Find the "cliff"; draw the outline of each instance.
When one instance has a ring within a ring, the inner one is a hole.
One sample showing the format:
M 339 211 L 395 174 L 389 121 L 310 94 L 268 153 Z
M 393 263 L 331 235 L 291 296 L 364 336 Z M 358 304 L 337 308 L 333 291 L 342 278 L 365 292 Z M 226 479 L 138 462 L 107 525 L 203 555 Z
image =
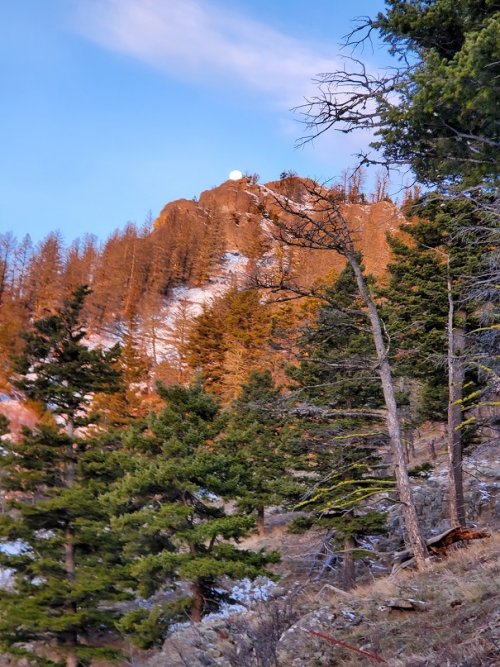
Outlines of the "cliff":
M 227 181 L 219 186 L 201 193 L 198 201 L 181 199 L 167 204 L 162 210 L 155 222 L 155 229 L 168 228 L 183 236 L 200 235 L 206 234 L 207 227 L 215 225 L 226 252 L 248 257 L 251 266 L 272 250 L 273 241 L 263 219 L 262 209 L 280 213 L 277 202 L 285 196 L 298 206 L 308 206 L 310 180 L 293 177 L 259 185 L 250 178 L 244 178 L 238 181 Z M 340 209 L 348 222 L 356 246 L 362 252 L 367 271 L 381 277 L 390 258 L 390 254 L 386 239 L 387 233 L 395 233 L 405 220 L 399 209 L 389 200 L 373 203 L 361 203 L 341 202 Z M 294 267 L 303 283 L 308 284 L 319 278 L 331 273 L 338 274 L 344 265 L 344 259 L 334 252 L 297 249 L 293 254 Z

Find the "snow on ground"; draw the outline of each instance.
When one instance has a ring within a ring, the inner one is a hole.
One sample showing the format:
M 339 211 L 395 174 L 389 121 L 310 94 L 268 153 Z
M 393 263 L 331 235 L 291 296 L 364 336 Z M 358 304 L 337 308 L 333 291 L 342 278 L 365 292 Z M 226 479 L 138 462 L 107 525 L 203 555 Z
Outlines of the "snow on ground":
M 7 555 L 15 556 L 19 555 L 27 550 L 27 545 L 18 539 L 17 541 L 7 542 L 0 544 L 0 552 L 1 552 Z M 7 568 L 0 568 L 0 590 L 11 590 L 13 586 L 13 578 L 14 570 Z
M 164 360 L 176 360 L 178 356 L 177 348 L 182 334 L 182 328 L 200 314 L 205 306 L 228 291 L 232 284 L 241 284 L 246 274 L 246 268 L 249 261 L 247 257 L 238 252 L 225 252 L 219 269 L 205 284 L 195 287 L 184 285 L 174 288 L 165 300 L 157 321 L 153 341 L 151 336 L 146 337 L 146 351 L 152 356 L 156 357 L 157 362 Z
M 219 267 L 205 284 L 195 287 L 181 285 L 172 289 L 170 295 L 166 297 L 159 311 L 149 323 L 143 323 L 142 330 L 143 345 L 146 353 L 154 359 L 156 364 L 162 361 L 178 361 L 178 346 L 183 335 L 182 330 L 196 317 L 201 314 L 203 307 L 224 294 L 234 284 L 241 284 L 246 276 L 246 269 L 249 259 L 244 255 L 236 251 L 225 252 Z M 107 349 L 120 342 L 120 336 L 115 332 L 111 330 L 89 336 L 88 343 L 91 348 L 100 347 Z
M 248 611 L 248 608 L 257 603 L 269 601 L 274 597 L 278 588 L 276 583 L 266 577 L 259 577 L 253 581 L 247 578 L 241 580 L 232 587 L 229 591 L 231 602 L 223 602 L 217 612 L 210 613 L 203 617 L 202 623 L 208 622 L 214 619 L 226 618 L 234 614 Z M 175 632 L 190 627 L 191 622 L 182 622 L 171 625 L 170 629 L 170 633 Z M 227 593 L 226 589 L 220 589 L 220 593 Z
M 228 592 L 230 597 L 230 602 L 224 602 L 218 611 L 207 615 L 205 618 L 209 619 L 226 617 L 232 614 L 247 610 L 252 604 L 269 601 L 273 596 L 277 587 L 276 583 L 266 577 L 261 576 L 253 581 L 247 578 L 241 580 L 234 584 Z M 226 593 L 226 589 L 221 589 L 220 593 Z
M 6 542 L 0 544 L 0 551 L 5 554 L 10 555 L 20 555 L 22 552 L 27 550 L 28 548 L 26 544 L 20 540 Z
M 120 337 L 114 332 L 110 331 L 104 332 L 99 334 L 93 333 L 86 339 L 86 343 L 90 349 L 100 348 L 109 349 L 118 343 L 120 343 Z

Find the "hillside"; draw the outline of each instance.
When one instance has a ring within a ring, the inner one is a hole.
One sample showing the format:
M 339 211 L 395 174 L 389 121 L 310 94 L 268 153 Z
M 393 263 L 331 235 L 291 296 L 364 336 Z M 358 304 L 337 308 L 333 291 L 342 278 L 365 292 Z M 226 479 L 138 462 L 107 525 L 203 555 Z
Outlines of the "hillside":
M 433 565 L 432 570 L 424 573 L 408 572 L 361 585 L 348 594 L 323 582 L 299 587 L 286 598 L 277 597 L 254 604 L 252 609 L 228 618 L 207 619 L 200 628 L 187 628 L 176 633 L 165 644 L 162 652 L 148 660 L 142 657 L 148 667 L 200 667 L 207 664 L 220 667 L 361 667 L 383 663 L 392 667 L 492 667 L 499 664 L 500 652 L 499 586 L 500 582 L 499 540 L 498 535 L 463 549 L 456 550 L 446 559 Z
M 18 334 L 30 321 L 55 310 L 78 284 L 88 284 L 93 292 L 85 304 L 85 317 L 93 345 L 109 346 L 122 341 L 124 334 L 132 328 L 136 344 L 150 360 L 152 377 L 173 381 L 186 377 L 181 348 L 194 318 L 216 298 L 221 298 L 232 287 L 246 287 L 255 271 L 285 263 L 297 283 L 307 287 L 319 280 L 332 281 L 342 270 L 346 261 L 335 252 L 286 248 L 274 238 L 264 211 L 286 217 L 279 204 L 286 198 L 299 209 L 308 210 L 310 181 L 293 175 L 265 184 L 259 184 L 254 177 L 245 177 L 238 181 L 228 181 L 201 194 L 197 200 L 179 200 L 166 204 L 157 218 L 140 227 L 130 223 L 100 243 L 93 236 L 75 240 L 66 248 L 56 233 L 50 235 L 34 248 L 28 241 L 6 237 L 1 257 L 3 280 L 0 299 L 0 378 L 7 380 L 11 356 L 21 350 Z M 354 242 L 363 255 L 367 271 L 381 278 L 391 257 L 386 235 L 395 233 L 406 219 L 398 207 L 388 200 L 366 202 L 377 198 L 332 186 L 341 210 L 349 224 Z
M 169 203 L 162 210 L 154 224 L 155 230 L 174 230 L 180 237 L 188 232 L 194 238 L 202 238 L 216 228 L 218 240 L 228 253 L 237 253 L 247 258 L 250 264 L 259 263 L 267 253 L 272 252 L 273 242 L 262 216 L 262 208 L 279 213 L 280 198 L 286 197 L 299 206 L 308 207 L 308 180 L 293 176 L 261 185 L 248 176 L 238 181 L 227 181 L 219 186 L 201 193 L 197 201 L 180 200 Z M 349 201 L 346 194 L 339 197 L 340 208 L 349 223 L 355 243 L 363 255 L 367 271 L 377 276 L 382 274 L 390 256 L 386 238 L 387 233 L 394 233 L 405 220 L 399 209 L 388 200 L 371 203 Z M 293 259 L 296 270 L 304 284 L 308 285 L 329 273 L 338 274 L 345 262 L 338 254 L 316 251 L 311 253 L 297 250 Z M 351 197 L 360 200 L 365 197 Z
M 90 664 L 101 667 L 113 654 L 148 667 L 189 664 L 250 667 L 362 664 L 348 652 L 396 665 L 456 659 L 453 632 L 427 650 L 413 626 L 386 623 L 384 612 L 416 616 L 425 611 L 436 625 L 444 609 L 436 603 L 440 566 L 425 574 L 445 552 L 432 550 L 440 532 L 460 540 L 487 538 L 498 524 L 495 387 L 490 378 L 471 372 L 475 351 L 471 346 L 469 376 L 459 375 L 460 391 L 474 384 L 463 400 L 447 401 L 446 353 L 453 363 L 456 352 L 447 350 L 450 297 L 464 293 L 463 273 L 479 251 L 459 248 L 454 260 L 454 293 L 449 292 L 450 263 L 442 262 L 442 247 L 449 242 L 448 228 L 422 216 L 397 234 L 404 217 L 390 201 L 365 204 L 362 197 L 321 189 L 320 206 L 307 180 L 290 177 L 263 186 L 248 178 L 202 193 L 200 200 L 168 203 L 155 223 L 140 229 L 130 225 L 98 247 L 89 240 L 63 249 L 55 235 L 30 254 L 22 244 L 14 247 L 4 289 L 2 345 L 6 382 L 14 369 L 17 394 L 1 393 L 4 448 L 1 568 L 6 582 L 1 590 L 6 651 L 66 659 L 67 667 Z M 485 665 L 494 654 L 489 579 L 497 573 L 494 566 L 485 578 L 471 576 L 465 586 L 485 642 L 472 665 Z M 253 281 L 259 274 L 291 278 L 298 292 L 319 289 L 304 305 L 268 300 Z M 387 575 L 394 564 L 405 568 L 414 562 L 420 573 L 414 586 L 385 579 L 388 596 L 379 599 L 376 589 L 358 599 L 356 586 Z M 460 439 L 460 500 L 449 481 L 450 436 Z M 275 230 L 305 219 L 305 243 L 291 244 Z M 460 314 L 473 341 L 479 309 L 473 305 Z M 340 232 L 349 244 L 342 246 L 348 265 L 328 244 Z M 350 646 L 340 658 L 329 647 L 339 641 Z M 418 541 L 409 532 L 409 507 L 414 514 Z M 75 600 L 60 595 L 61 583 L 75 591 Z M 458 503 L 465 515 L 462 525 L 454 518 Z M 19 269 L 23 249 L 28 253 L 24 271 Z M 463 630 L 468 652 L 474 637 Z M 443 426 L 450 413 L 458 427 Z M 8 352 L 21 352 L 13 367 Z M 398 648 L 403 636 L 412 652 Z M 329 251 L 315 249 L 326 238 Z M 29 398 L 24 414 L 17 402 Z M 273 598 L 277 604 L 254 606 Z

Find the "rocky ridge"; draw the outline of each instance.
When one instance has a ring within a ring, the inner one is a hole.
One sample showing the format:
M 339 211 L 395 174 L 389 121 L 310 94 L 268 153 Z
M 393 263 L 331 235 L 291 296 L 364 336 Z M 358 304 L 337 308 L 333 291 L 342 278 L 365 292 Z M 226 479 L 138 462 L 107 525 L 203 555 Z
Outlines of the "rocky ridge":
M 296 176 L 263 184 L 256 183 L 252 178 L 245 177 L 239 181 L 227 181 L 212 189 L 202 192 L 197 200 L 180 199 L 167 204 L 162 210 L 154 223 L 155 229 L 167 225 L 182 229 L 187 226 L 200 231 L 207 225 L 218 225 L 219 233 L 225 242 L 226 252 L 235 253 L 248 258 L 252 264 L 262 257 L 269 248 L 271 241 L 262 213 L 262 209 L 278 212 L 280 199 L 288 198 L 299 206 L 307 207 L 309 198 L 308 192 L 311 182 Z M 388 200 L 374 203 L 340 203 L 340 209 L 350 226 L 355 244 L 362 253 L 367 271 L 378 276 L 382 275 L 390 258 L 390 253 L 386 239 L 387 233 L 395 233 L 406 220 L 397 206 Z M 331 272 L 338 274 L 344 266 L 344 259 L 334 252 L 297 250 L 295 257 L 295 263 L 302 283 L 309 284 Z

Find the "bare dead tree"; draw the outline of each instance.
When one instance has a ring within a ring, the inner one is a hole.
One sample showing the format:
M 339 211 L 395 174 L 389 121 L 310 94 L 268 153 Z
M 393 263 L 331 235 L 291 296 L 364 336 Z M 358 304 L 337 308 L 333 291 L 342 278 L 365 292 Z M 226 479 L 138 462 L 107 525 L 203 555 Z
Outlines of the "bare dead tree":
M 393 462 L 400 500 L 403 505 L 405 524 L 410 548 L 414 554 L 418 569 L 426 568 L 428 554 L 415 506 L 408 473 L 392 374 L 388 356 L 388 340 L 380 314 L 363 270 L 360 254 L 354 244 L 350 228 L 330 190 L 311 182 L 308 186 L 308 204 L 297 206 L 291 199 L 281 196 L 275 199 L 277 206 L 274 212 L 266 213 L 273 227 L 275 239 L 289 247 L 336 252 L 345 258 L 353 271 L 358 291 L 366 309 L 377 358 L 377 373 L 381 382 L 386 409 L 385 417 L 393 456 Z M 257 286 L 278 294 L 295 290 L 289 275 L 281 275 L 261 273 L 255 279 Z

